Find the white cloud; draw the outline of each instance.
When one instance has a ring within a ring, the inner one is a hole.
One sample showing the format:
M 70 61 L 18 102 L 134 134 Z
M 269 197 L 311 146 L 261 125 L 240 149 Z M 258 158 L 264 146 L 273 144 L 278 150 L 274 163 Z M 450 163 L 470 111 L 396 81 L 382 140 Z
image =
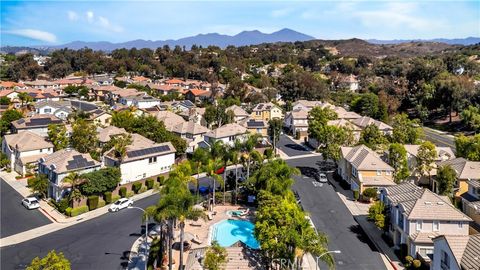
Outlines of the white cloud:
M 123 28 L 119 26 L 113 25 L 110 22 L 107 18 L 100 16 L 98 18 L 99 25 L 106 29 L 115 32 L 122 32 L 123 30 Z
M 36 40 L 41 41 L 52 43 L 54 43 L 57 41 L 57 37 L 52 33 L 47 32 L 33 29 L 18 29 L 14 30 L 9 30 L 4 32 L 6 33 L 23 37 Z
M 274 18 L 278 18 L 286 16 L 292 12 L 292 10 L 288 8 L 283 8 L 285 9 L 277 9 L 272 11 L 270 15 Z
M 87 11 L 86 13 L 86 17 L 88 22 L 93 23 L 94 19 L 94 13 L 91 11 Z
M 75 21 L 79 19 L 79 17 L 77 13 L 73 11 L 68 11 L 67 14 L 70 21 Z

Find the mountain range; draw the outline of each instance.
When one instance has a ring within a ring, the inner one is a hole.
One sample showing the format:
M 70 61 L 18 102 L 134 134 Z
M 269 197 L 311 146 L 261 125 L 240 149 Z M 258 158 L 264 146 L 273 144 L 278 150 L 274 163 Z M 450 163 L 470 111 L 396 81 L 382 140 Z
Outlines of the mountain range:
M 289 42 L 313 40 L 315 37 L 300 33 L 286 28 L 269 34 L 261 32 L 257 30 L 249 31 L 244 31 L 232 36 L 215 33 L 201 34 L 195 36 L 187 37 L 175 40 L 159 40 L 155 41 L 139 39 L 120 43 L 113 43 L 104 41 L 96 42 L 75 41 L 70 43 L 56 46 L 48 46 L 50 48 L 58 49 L 61 48 L 80 49 L 86 47 L 96 50 L 110 51 L 121 48 L 147 48 L 154 49 L 167 45 L 171 47 L 178 46 L 176 45 L 190 49 L 193 44 L 205 47 L 212 45 L 218 46 L 224 48 L 230 45 L 237 46 L 254 45 L 264 43 Z M 41 47 L 47 47 L 47 46 L 38 46 Z
M 369 39 L 365 41 L 367 41 L 374 44 L 397 44 L 413 42 L 436 42 L 448 44 L 453 45 L 471 45 L 480 43 L 480 37 L 469 37 L 465 38 L 449 39 L 442 38 L 423 40 L 425 39 L 414 39 L 406 40 L 402 39 L 388 40 Z

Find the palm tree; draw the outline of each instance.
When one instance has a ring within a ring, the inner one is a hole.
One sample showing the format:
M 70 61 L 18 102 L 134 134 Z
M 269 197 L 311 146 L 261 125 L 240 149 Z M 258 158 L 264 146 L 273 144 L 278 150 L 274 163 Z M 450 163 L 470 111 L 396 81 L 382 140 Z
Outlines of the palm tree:
M 122 162 L 124 157 L 126 156 L 127 148 L 127 146 L 131 144 L 132 142 L 132 136 L 129 134 L 122 134 L 118 136 L 113 138 L 113 147 L 116 154 L 119 159 L 120 162 Z
M 215 205 L 215 194 L 216 186 L 215 186 L 217 181 L 221 184 L 219 185 L 224 185 L 224 182 L 222 178 L 217 173 L 216 175 L 216 170 L 221 167 L 221 163 L 222 162 L 217 159 L 210 159 L 204 166 L 204 170 L 209 178 L 212 179 L 213 183 L 213 208 Z
M 203 167 L 203 165 L 207 163 L 209 158 L 210 158 L 209 152 L 202 148 L 197 148 L 194 152 L 191 159 L 194 164 L 197 173 L 196 186 L 196 191 L 197 201 L 198 203 L 199 195 L 199 174 Z
M 24 103 L 28 103 L 28 102 L 32 101 L 32 97 L 27 94 L 29 93 L 23 92 L 19 92 L 17 96 L 18 98 L 21 102 L 21 107 L 23 107 Z
M 238 193 L 237 195 L 238 189 L 238 165 L 240 161 L 240 155 L 239 151 L 235 149 L 235 147 L 229 151 L 229 159 L 234 163 L 235 167 L 235 204 L 237 203 L 237 199 Z
M 69 197 L 69 203 L 71 203 L 75 201 L 79 202 L 83 196 L 78 187 L 82 183 L 84 179 L 77 173 L 76 172 L 72 172 L 64 178 L 63 179 L 62 181 L 71 185 L 71 191 Z
M 250 134 L 243 144 L 243 149 L 245 153 L 244 154 L 244 158 L 247 164 L 247 179 L 249 178 L 250 174 L 250 164 L 252 151 L 253 151 L 257 143 L 260 136 L 259 134 L 252 134 L 251 136 Z

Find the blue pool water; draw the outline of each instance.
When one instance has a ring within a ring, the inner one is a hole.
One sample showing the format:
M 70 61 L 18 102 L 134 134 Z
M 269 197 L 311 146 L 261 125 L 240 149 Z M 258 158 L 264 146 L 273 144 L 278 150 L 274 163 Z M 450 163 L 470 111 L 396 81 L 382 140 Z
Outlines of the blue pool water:
M 225 247 L 231 246 L 238 241 L 242 242 L 251 248 L 255 249 L 259 249 L 260 245 L 254 236 L 254 224 L 248 221 L 238 220 L 225 220 L 215 225 L 212 232 L 212 240 L 216 240 L 220 246 Z

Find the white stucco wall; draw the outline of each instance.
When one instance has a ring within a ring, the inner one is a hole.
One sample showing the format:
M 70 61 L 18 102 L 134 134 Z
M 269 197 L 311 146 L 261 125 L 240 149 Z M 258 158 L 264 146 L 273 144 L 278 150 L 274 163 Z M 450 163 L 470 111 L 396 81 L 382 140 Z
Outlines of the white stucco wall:
M 154 163 L 149 163 L 149 158 L 123 163 L 120 166 L 121 173 L 122 175 L 122 179 L 120 184 L 124 184 L 157 175 L 168 172 L 171 168 L 175 161 L 175 153 L 170 153 L 172 154 L 157 156 L 157 161 Z M 111 166 L 111 163 L 106 162 L 104 165 Z

